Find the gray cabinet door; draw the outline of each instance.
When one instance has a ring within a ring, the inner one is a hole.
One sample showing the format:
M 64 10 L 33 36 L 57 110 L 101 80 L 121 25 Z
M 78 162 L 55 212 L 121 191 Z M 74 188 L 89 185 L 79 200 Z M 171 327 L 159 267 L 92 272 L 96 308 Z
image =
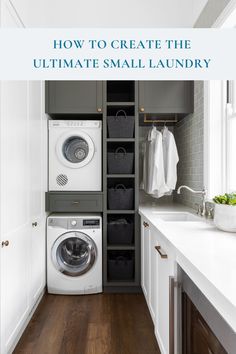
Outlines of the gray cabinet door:
M 166 113 L 187 114 L 193 112 L 193 81 L 139 81 L 139 109 L 140 113 Z
M 102 113 L 102 81 L 47 81 L 46 84 L 46 113 L 53 114 L 87 114 Z

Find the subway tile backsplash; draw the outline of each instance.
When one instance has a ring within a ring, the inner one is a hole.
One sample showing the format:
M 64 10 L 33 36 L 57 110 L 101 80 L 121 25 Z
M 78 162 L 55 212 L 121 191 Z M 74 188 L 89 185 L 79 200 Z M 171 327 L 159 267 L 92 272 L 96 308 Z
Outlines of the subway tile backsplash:
M 187 185 L 194 189 L 203 189 L 203 158 L 204 128 L 204 81 L 195 81 L 194 86 L 194 113 L 189 115 L 182 120 L 175 126 L 174 133 L 179 154 L 178 173 L 178 183 L 177 187 L 181 185 Z M 195 195 L 188 191 L 182 190 L 180 195 L 174 194 L 174 200 L 192 208 L 196 209 L 196 203 L 200 203 L 201 199 L 201 196 Z

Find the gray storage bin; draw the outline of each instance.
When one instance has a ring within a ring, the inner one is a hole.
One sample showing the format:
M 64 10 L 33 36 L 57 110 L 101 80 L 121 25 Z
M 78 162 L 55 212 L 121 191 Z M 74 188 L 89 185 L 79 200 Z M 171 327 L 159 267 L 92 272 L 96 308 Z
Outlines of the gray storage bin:
M 134 277 L 134 259 L 128 255 L 126 256 L 125 252 L 124 255 L 115 255 L 111 256 L 108 260 L 108 278 L 111 280 L 132 280 Z
M 108 191 L 108 208 L 111 210 L 128 210 L 133 209 L 134 203 L 134 189 L 132 188 L 127 188 L 122 184 L 118 184 L 113 188 L 109 188 Z
M 107 226 L 107 232 L 108 242 L 109 244 L 118 245 L 125 245 L 125 244 L 129 245 L 133 243 L 134 229 L 134 224 L 132 220 L 128 220 L 127 218 L 121 218 L 117 219 L 117 218 L 113 220 L 109 220 Z
M 111 138 L 133 138 L 134 134 L 134 125 L 135 121 L 134 116 L 127 116 L 125 111 L 123 110 L 118 110 L 115 116 L 108 116 L 107 118 L 108 132 L 108 137 Z
M 134 153 L 132 152 L 127 152 L 125 148 L 121 147 L 119 147 L 114 151 L 116 152 L 108 152 L 108 173 L 111 174 L 132 174 L 133 172 L 134 157 Z

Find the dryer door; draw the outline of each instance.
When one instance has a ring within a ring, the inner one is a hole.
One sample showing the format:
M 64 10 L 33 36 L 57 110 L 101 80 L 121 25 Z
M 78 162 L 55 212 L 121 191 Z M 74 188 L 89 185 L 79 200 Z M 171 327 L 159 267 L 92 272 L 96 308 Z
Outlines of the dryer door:
M 52 247 L 51 253 L 52 261 L 57 270 L 66 275 L 74 277 L 79 276 L 88 272 L 93 266 L 96 260 L 97 256 L 97 249 L 95 244 L 93 240 L 87 235 L 81 232 L 72 231 L 61 235 L 54 243 Z
M 59 139 L 56 146 L 57 156 L 62 163 L 66 166 L 72 168 L 79 168 L 83 167 L 89 163 L 93 157 L 95 151 L 94 144 L 92 140 L 89 135 L 84 132 L 76 131 L 68 132 L 62 135 Z

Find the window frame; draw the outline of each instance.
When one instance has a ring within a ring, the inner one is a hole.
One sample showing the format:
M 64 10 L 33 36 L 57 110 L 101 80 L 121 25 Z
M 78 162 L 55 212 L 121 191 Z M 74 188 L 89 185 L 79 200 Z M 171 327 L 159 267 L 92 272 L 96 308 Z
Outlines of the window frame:
M 222 194 L 229 191 L 229 149 L 229 120 L 235 115 L 236 120 L 236 81 L 213 81 L 204 82 L 204 184 L 207 190 L 207 196 L 210 200 L 217 194 Z M 236 0 L 231 0 L 222 13 L 213 25 L 212 28 L 232 28 L 236 27 Z

